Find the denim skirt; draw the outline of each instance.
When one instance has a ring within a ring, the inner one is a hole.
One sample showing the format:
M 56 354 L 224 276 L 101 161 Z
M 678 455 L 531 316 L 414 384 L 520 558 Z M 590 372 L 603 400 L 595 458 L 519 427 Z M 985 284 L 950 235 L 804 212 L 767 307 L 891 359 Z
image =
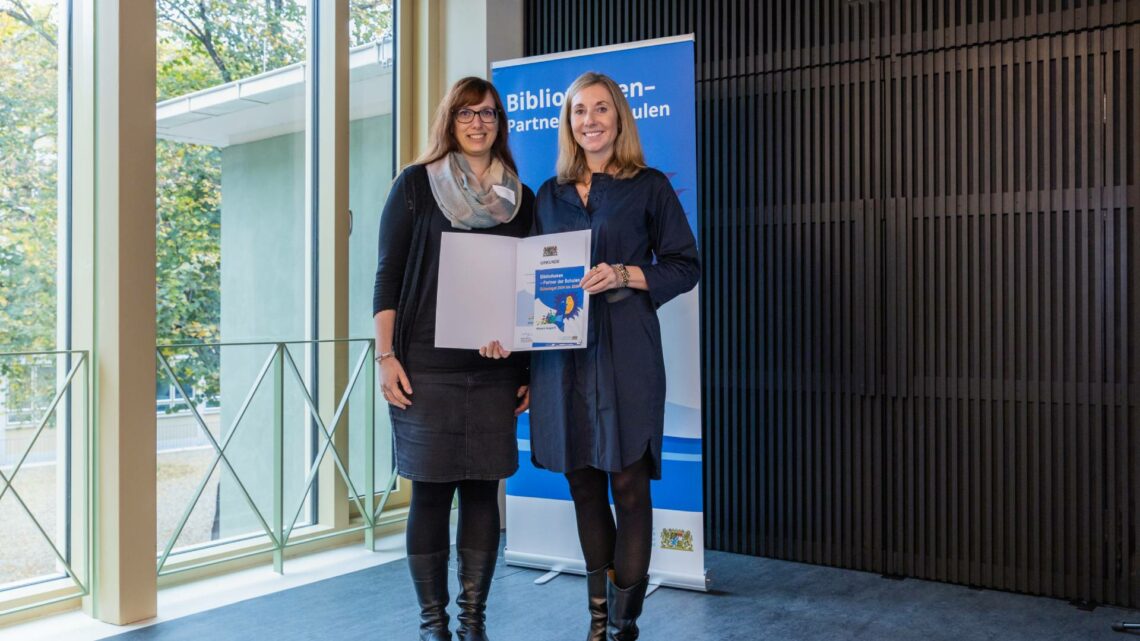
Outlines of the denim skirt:
M 518 469 L 518 448 L 514 410 L 517 404 L 516 391 L 522 382 L 518 371 L 511 368 L 497 368 L 492 370 L 461 372 L 428 372 L 407 374 L 414 393 L 410 398 L 413 403 L 405 410 L 389 405 L 399 475 L 414 481 L 449 482 L 464 480 L 499 480 L 510 476 Z

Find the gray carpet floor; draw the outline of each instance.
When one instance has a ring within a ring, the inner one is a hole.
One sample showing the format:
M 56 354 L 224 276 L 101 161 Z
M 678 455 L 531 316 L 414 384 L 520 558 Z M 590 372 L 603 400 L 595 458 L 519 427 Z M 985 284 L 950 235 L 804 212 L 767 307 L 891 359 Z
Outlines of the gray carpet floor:
M 704 593 L 662 588 L 648 598 L 641 624 L 644 641 L 681 639 L 724 640 L 963 640 L 1129 640 L 1140 636 L 1111 631 L 1111 624 L 1122 619 L 1140 621 L 1140 612 L 1107 607 L 1084 612 L 1063 601 L 914 580 L 890 580 L 871 574 L 710 551 L 705 558 L 714 590 Z M 417 638 L 417 609 L 405 565 L 402 560 L 114 636 L 122 641 L 337 640 L 411 640 Z M 585 582 L 583 577 L 563 575 L 540 587 L 532 581 L 543 573 L 507 566 L 500 563 L 488 608 L 489 634 L 494 641 L 582 641 L 586 630 Z

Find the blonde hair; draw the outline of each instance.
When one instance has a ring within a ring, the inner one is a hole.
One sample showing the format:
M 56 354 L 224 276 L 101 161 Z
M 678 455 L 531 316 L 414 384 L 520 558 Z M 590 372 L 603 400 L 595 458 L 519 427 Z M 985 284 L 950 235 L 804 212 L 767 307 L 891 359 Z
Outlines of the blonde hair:
M 429 164 L 454 151 L 460 151 L 461 147 L 455 137 L 455 113 L 462 108 L 480 103 L 486 94 L 491 96 L 497 113 L 497 134 L 491 149 L 492 156 L 498 159 L 517 176 L 517 168 L 508 144 L 508 123 L 500 96 L 493 84 L 481 78 L 475 77 L 465 77 L 455 83 L 440 103 L 434 115 L 430 129 L 428 148 L 412 164 Z
M 574 138 L 571 126 L 572 104 L 574 97 L 583 90 L 593 85 L 602 85 L 610 92 L 617 116 L 617 133 L 610 158 L 605 168 L 615 170 L 614 175 L 620 179 L 632 178 L 641 170 L 647 168 L 633 113 L 626 98 L 617 83 L 608 76 L 597 72 L 586 72 L 579 76 L 567 89 L 561 112 L 558 141 L 558 157 L 556 167 L 557 182 L 562 184 L 575 182 L 589 175 L 590 171 L 583 151 Z

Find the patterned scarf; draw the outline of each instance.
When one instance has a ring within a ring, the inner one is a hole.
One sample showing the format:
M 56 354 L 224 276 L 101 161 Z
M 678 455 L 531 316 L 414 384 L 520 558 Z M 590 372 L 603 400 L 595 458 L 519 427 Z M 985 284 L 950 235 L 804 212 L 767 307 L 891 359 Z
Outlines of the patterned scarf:
M 426 166 L 433 196 L 453 228 L 468 230 L 474 228 L 487 228 L 511 221 L 520 209 L 522 197 L 521 184 L 518 177 L 495 158 L 483 175 L 483 180 L 479 181 L 464 156 L 458 152 L 453 152 Z

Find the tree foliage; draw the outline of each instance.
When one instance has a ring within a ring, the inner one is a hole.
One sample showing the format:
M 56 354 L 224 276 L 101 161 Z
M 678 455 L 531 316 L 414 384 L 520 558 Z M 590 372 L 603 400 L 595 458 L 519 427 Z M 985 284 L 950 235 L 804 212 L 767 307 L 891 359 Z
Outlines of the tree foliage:
M 55 343 L 56 314 L 57 214 L 57 64 L 54 38 L 56 14 L 52 6 L 35 6 L 16 0 L 0 0 L 0 350 L 51 350 Z

